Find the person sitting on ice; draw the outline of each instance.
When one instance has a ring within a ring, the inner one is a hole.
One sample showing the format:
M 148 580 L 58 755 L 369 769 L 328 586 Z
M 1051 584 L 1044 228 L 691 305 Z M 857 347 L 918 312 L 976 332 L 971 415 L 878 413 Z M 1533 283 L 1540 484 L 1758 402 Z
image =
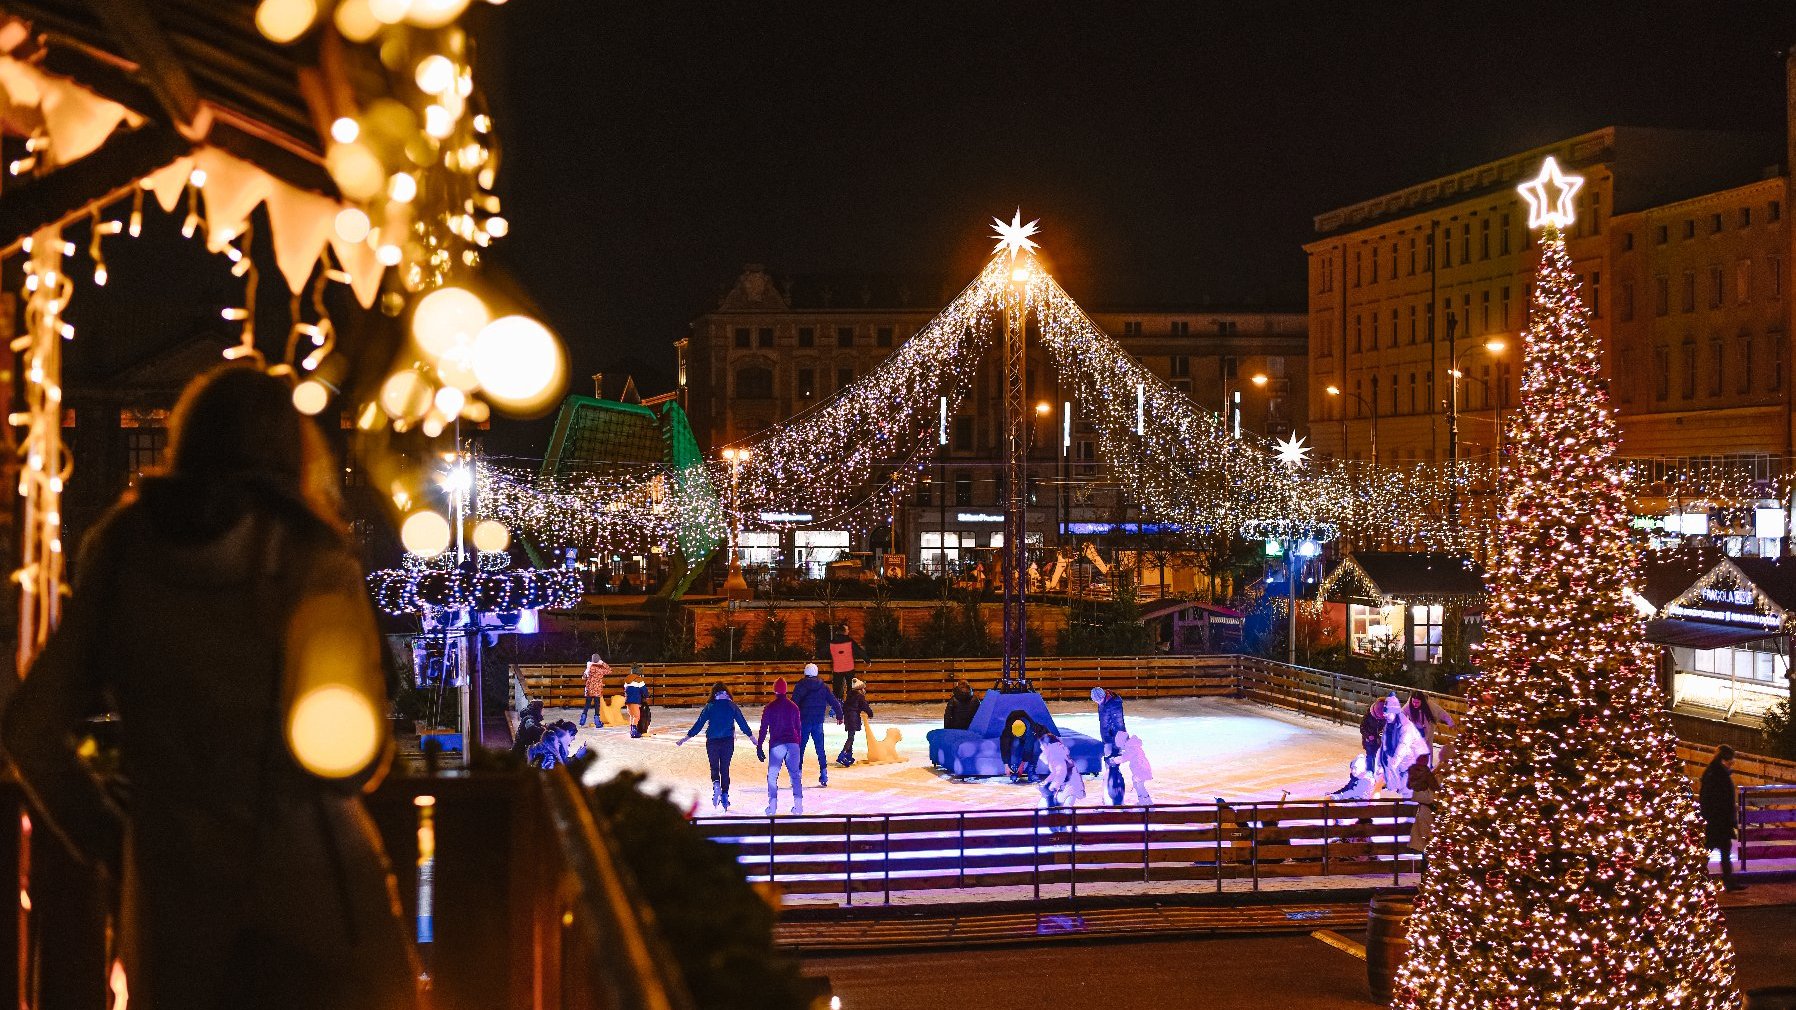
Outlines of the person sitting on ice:
M 1379 755 L 1379 769 L 1384 781 L 1385 788 L 1406 799 L 1411 796 L 1407 780 L 1408 770 L 1419 759 L 1429 754 L 1428 746 L 1414 725 L 1402 715 L 1402 706 L 1394 692 L 1384 700 L 1385 729 Z
M 1119 731 L 1116 737 L 1117 754 L 1109 759 L 1110 767 L 1120 774 L 1121 766 L 1127 766 L 1137 805 L 1151 805 L 1153 801 L 1145 784 L 1153 778 L 1152 768 L 1145 754 L 1144 746 L 1140 738 L 1125 731 Z
M 1106 792 L 1111 805 L 1121 805 L 1124 798 L 1124 782 L 1121 770 L 1107 760 L 1119 753 L 1117 743 L 1118 735 L 1126 731 L 1126 723 L 1122 698 L 1116 693 L 1101 687 L 1093 687 L 1090 695 L 1094 703 L 1098 705 L 1099 735 L 1103 745 L 1103 755 L 1105 759 Z
M 1048 774 L 1038 787 L 1048 808 L 1052 810 L 1074 805 L 1085 796 L 1085 788 L 1069 749 L 1059 736 L 1043 728 L 1040 734 L 1042 760 Z
M 1361 753 L 1355 755 L 1349 766 L 1349 778 L 1345 786 L 1327 795 L 1331 800 L 1360 800 L 1372 798 L 1376 790 L 1375 780 L 1367 767 L 1365 754 Z

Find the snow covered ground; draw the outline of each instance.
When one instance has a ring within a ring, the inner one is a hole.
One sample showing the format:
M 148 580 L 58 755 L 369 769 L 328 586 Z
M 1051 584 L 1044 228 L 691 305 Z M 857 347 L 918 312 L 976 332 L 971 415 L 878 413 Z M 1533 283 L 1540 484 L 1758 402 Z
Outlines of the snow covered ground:
M 1278 800 L 1287 789 L 1292 800 L 1321 797 L 1346 782 L 1346 767 L 1359 748 L 1357 728 L 1234 699 L 1200 698 L 1127 701 L 1128 728 L 1143 738 L 1155 776 L 1150 788 L 1156 804 L 1203 803 L 1222 797 L 1230 801 Z M 818 789 L 814 752 L 805 761 L 805 809 L 808 814 L 848 814 L 1027 808 L 1039 803 L 1035 789 L 997 779 L 955 782 L 928 762 L 926 732 L 940 726 L 941 705 L 875 705 L 874 732 L 883 736 L 890 727 L 901 731 L 900 763 L 866 764 L 865 734 L 856 738 L 857 757 L 863 760 L 847 770 L 831 765 L 828 789 Z M 579 738 L 598 754 L 588 780 L 597 782 L 627 768 L 647 774 L 651 787 L 669 789 L 675 801 L 710 816 L 707 760 L 702 736 L 681 747 L 674 746 L 697 717 L 697 709 L 656 709 L 650 736 L 632 740 L 624 729 L 585 727 Z M 752 741 L 739 738 L 732 767 L 734 812 L 758 815 L 765 802 L 765 766 L 757 761 Z M 1048 706 L 1062 728 L 1098 735 L 1095 706 L 1069 701 Z M 826 748 L 832 762 L 842 745 L 844 729 L 826 724 Z M 1102 785 L 1089 779 L 1086 805 L 1104 803 Z M 547 717 L 577 719 L 577 710 L 550 710 Z M 744 710 L 750 724 L 758 729 L 759 709 Z

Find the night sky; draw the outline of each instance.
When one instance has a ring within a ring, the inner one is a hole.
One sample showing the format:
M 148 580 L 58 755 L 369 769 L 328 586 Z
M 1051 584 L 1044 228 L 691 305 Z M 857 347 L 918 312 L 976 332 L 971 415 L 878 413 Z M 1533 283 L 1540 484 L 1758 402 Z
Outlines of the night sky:
M 1284 4 L 1282 17 L 1220 14 L 1221 4 L 934 3 L 702 6 L 514 2 L 495 11 L 504 31 L 497 114 L 506 154 L 500 177 L 513 226 L 498 255 L 574 349 L 574 374 L 631 370 L 650 394 L 672 382 L 671 344 L 751 261 L 781 274 L 838 271 L 970 276 L 989 249 L 987 219 L 1015 208 L 1042 219 L 1044 245 L 1064 286 L 1090 305 L 1304 305 L 1302 251 L 1315 213 L 1481 161 L 1607 124 L 1781 131 L 1784 104 L 1783 48 L 1796 40 L 1796 9 L 1787 4 Z

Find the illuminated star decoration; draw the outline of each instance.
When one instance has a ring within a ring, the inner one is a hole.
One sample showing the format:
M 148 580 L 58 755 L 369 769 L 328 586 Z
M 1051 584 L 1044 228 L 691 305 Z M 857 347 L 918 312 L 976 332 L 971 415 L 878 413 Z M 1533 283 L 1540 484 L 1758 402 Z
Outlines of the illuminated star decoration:
M 1020 252 L 1029 252 L 1039 247 L 1030 237 L 1038 232 L 1039 218 L 1024 225 L 1020 219 L 1019 207 L 1008 224 L 997 218 L 993 218 L 994 233 L 992 237 L 1000 239 L 993 250 L 994 254 L 1007 252 L 1012 259 Z
M 1276 454 L 1279 462 L 1294 468 L 1303 465 L 1307 460 L 1307 456 L 1312 447 L 1305 445 L 1302 438 L 1292 435 L 1275 443 L 1277 450 Z
M 1540 173 L 1536 178 L 1516 187 L 1529 206 L 1528 228 L 1532 229 L 1546 227 L 1562 229 L 1573 221 L 1575 214 L 1573 199 L 1584 182 L 1583 177 L 1563 174 L 1554 158 L 1549 156 L 1543 164 Z

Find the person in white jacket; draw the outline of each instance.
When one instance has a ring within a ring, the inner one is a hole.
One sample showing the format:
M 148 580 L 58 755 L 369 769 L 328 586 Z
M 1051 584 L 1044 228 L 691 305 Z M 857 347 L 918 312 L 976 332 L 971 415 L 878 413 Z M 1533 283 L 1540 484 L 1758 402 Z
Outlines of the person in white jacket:
M 1077 802 L 1086 795 L 1084 786 L 1068 747 L 1057 735 L 1051 732 L 1043 732 L 1040 737 L 1041 743 L 1041 759 L 1048 772 L 1047 778 L 1040 784 L 1039 789 L 1050 810 L 1065 806 L 1076 806 Z
M 1153 778 L 1152 768 L 1145 753 L 1144 745 L 1140 738 L 1125 731 L 1119 731 L 1115 738 L 1118 753 L 1109 759 L 1113 767 L 1121 768 L 1126 766 L 1137 804 L 1142 805 L 1151 805 L 1153 801 L 1145 784 Z

